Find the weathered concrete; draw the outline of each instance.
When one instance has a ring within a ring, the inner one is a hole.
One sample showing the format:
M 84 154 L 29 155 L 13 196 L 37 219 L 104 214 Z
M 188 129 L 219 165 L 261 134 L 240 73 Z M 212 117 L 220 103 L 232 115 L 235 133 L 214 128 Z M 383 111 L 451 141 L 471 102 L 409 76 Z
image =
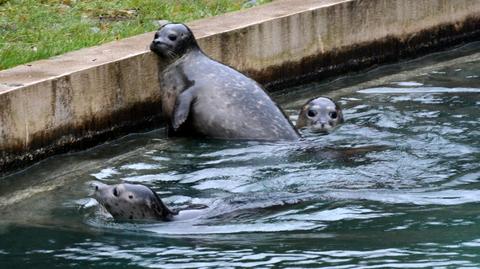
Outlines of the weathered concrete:
M 287 85 L 368 67 L 377 64 L 419 55 L 463 42 L 480 38 L 480 1 L 476 0 L 296 0 L 281 0 L 274 3 L 245 11 L 193 22 L 189 24 L 196 35 L 202 48 L 211 56 L 249 74 L 273 90 Z M 37 160 L 56 153 L 89 146 L 126 132 L 146 127 L 151 128 L 160 124 L 159 88 L 157 58 L 147 50 L 153 34 L 148 33 L 120 41 L 81 50 L 50 59 L 35 62 L 0 72 L 0 172 Z

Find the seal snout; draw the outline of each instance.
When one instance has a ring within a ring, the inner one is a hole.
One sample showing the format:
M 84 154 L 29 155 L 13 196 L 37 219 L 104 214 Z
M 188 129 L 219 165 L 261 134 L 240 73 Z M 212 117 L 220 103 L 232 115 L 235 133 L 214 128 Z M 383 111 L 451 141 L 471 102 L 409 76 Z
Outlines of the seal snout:
M 166 45 L 160 32 L 159 30 L 155 35 L 150 45 L 150 50 L 158 54 L 159 52 L 160 54 L 162 50 L 162 46 L 165 47 Z M 165 49 L 164 47 L 163 49 Z
M 162 49 L 162 45 L 163 43 L 159 40 L 156 39 L 152 41 L 150 45 L 150 50 L 158 54 L 161 53 Z
M 95 181 L 90 183 L 90 187 L 96 191 L 98 191 L 103 188 L 107 187 L 109 186 L 105 184 L 100 182 Z
M 105 200 L 108 196 L 108 190 L 110 187 L 109 185 L 99 182 L 98 182 L 94 181 L 96 182 L 92 182 L 89 184 L 92 192 L 91 195 L 94 198 L 99 202 Z
M 160 56 L 170 56 L 173 52 L 174 54 L 174 49 L 171 44 L 170 44 L 160 37 L 153 40 L 150 45 L 150 50 Z
M 168 44 L 163 40 L 161 39 L 163 38 L 157 38 L 153 40 L 151 44 L 151 46 L 161 46 L 161 45 L 165 46 Z

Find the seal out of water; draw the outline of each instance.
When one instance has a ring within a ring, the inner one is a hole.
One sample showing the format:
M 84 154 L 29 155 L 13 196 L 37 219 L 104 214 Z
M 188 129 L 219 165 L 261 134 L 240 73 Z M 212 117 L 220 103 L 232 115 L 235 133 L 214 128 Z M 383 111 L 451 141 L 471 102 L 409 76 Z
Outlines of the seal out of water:
M 335 127 L 344 122 L 343 115 L 341 108 L 336 102 L 331 99 L 327 97 L 318 97 L 311 99 L 304 104 L 301 109 L 296 125 L 297 129 L 307 128 L 314 132 L 324 133 L 328 133 L 332 131 Z
M 163 202 L 153 190 L 143 185 L 129 184 L 108 185 L 100 183 L 94 183 L 93 185 L 95 189 L 93 196 L 116 220 L 159 220 L 166 221 L 171 220 L 176 213 L 167 208 Z
M 258 83 L 234 69 L 218 62 L 205 55 L 199 47 L 190 29 L 182 24 L 166 24 L 157 31 L 149 48 L 158 55 L 166 66 L 159 74 L 162 94 L 162 105 L 164 116 L 169 124 L 169 131 L 175 135 L 196 136 L 220 139 L 263 140 L 299 140 L 299 134 L 280 108 L 275 103 Z

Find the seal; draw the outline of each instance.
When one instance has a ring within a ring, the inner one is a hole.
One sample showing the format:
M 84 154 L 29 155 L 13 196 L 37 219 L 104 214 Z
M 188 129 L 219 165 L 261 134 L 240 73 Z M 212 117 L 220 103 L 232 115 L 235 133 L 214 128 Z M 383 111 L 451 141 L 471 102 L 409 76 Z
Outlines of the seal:
M 312 131 L 327 134 L 331 132 L 335 127 L 344 122 L 343 114 L 340 106 L 334 101 L 330 98 L 321 96 L 309 100 L 303 105 L 301 109 L 295 126 L 299 129 L 303 129 L 307 128 Z
M 224 200 L 211 203 L 212 209 L 208 206 L 199 204 L 192 204 L 185 207 L 183 205 L 181 210 L 174 211 L 167 208 L 155 192 L 150 188 L 143 185 L 123 183 L 114 185 L 107 185 L 96 181 L 89 184 L 94 188 L 93 196 L 98 202 L 115 220 L 124 221 L 185 221 L 193 219 L 206 218 L 213 218 L 225 217 L 230 219 L 232 214 L 238 216 L 236 212 L 239 210 L 252 210 L 256 211 L 258 207 L 252 206 L 252 199 L 251 195 Z M 278 198 L 276 194 L 272 194 L 279 199 L 266 199 L 270 194 L 262 194 L 260 201 L 255 202 L 262 208 L 275 208 L 281 206 L 295 204 L 304 200 L 293 199 L 291 202 L 288 198 Z M 268 205 L 268 200 L 276 201 Z
M 161 101 L 164 116 L 169 125 L 169 134 L 184 136 L 196 136 L 219 139 L 242 140 L 297 140 L 301 137 L 295 128 L 282 111 L 259 84 L 252 79 L 232 68 L 216 61 L 205 55 L 199 47 L 191 30 L 183 24 L 175 24 L 171 23 L 163 25 L 156 33 L 149 49 L 161 58 L 159 76 L 161 91 Z
M 166 207 L 162 201 L 154 191 L 148 187 L 143 185 L 131 184 L 124 183 L 115 185 L 108 185 L 97 182 L 92 184 L 95 190 L 92 196 L 117 220 L 156 220 L 167 221 L 172 220 L 173 217 L 179 213 L 173 211 Z

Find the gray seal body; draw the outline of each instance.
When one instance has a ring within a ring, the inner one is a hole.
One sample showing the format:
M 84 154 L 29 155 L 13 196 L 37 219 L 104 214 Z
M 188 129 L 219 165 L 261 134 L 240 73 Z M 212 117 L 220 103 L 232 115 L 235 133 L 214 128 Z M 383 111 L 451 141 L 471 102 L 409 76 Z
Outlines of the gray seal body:
M 149 48 L 168 63 L 160 74 L 160 79 L 162 94 L 162 110 L 172 132 L 178 135 L 190 135 L 221 139 L 260 140 L 299 140 L 299 134 L 280 108 L 274 102 L 258 83 L 234 69 L 218 62 L 205 55 L 198 46 L 194 37 L 189 28 L 182 24 L 166 24 L 158 30 Z
M 307 101 L 302 107 L 297 120 L 296 127 L 299 129 L 308 129 L 314 132 L 329 134 L 335 127 L 344 122 L 343 114 L 340 106 L 336 102 L 331 99 L 327 97 L 317 97 Z
M 151 189 L 143 185 L 131 184 L 123 183 L 125 184 L 109 185 L 97 182 L 92 184 L 95 190 L 94 189 L 93 197 L 117 220 L 159 220 L 166 221 L 171 220 L 176 213 L 167 208 L 155 192 Z

